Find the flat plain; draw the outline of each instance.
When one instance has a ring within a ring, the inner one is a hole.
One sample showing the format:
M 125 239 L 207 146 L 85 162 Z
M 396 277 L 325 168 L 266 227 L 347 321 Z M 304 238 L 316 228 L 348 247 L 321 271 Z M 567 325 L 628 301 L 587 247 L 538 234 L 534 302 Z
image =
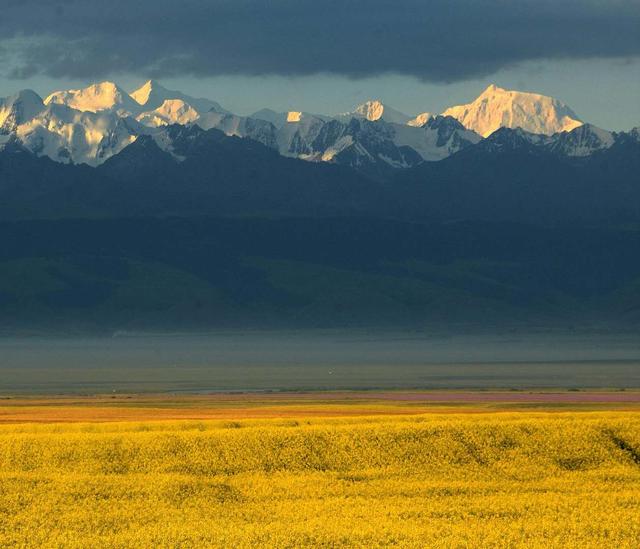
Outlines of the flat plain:
M 628 391 L 448 391 L 287 393 L 192 395 L 122 395 L 6 398 L 0 402 L 0 547 L 257 547 L 344 546 L 367 547 L 638 547 L 640 536 L 640 392 Z

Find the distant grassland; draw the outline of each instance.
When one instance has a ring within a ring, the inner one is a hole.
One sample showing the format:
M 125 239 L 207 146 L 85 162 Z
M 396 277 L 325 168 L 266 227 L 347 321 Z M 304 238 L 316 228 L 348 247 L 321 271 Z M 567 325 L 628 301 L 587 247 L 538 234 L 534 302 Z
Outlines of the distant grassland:
M 638 547 L 640 539 L 640 413 L 611 410 L 607 412 L 491 412 L 479 414 L 437 414 L 327 418 L 240 419 L 87 423 L 24 423 L 0 426 L 0 546 L 48 547 L 294 547 L 377 546 L 438 547 Z
M 7 396 L 0 399 L 0 424 L 23 423 L 113 422 L 189 420 L 307 418 L 408 415 L 529 411 L 640 411 L 640 393 L 636 390 L 623 391 L 605 390 L 594 391 L 535 390 L 503 391 L 353 391 L 224 393 L 179 395 L 171 394 L 131 394 L 52 396 Z

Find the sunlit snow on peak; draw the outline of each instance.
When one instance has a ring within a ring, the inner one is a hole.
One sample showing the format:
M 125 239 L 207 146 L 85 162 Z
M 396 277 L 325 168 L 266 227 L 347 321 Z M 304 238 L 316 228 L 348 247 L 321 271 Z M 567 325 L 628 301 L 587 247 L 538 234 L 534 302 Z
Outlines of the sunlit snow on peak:
M 578 117 L 567 105 L 554 98 L 535 93 L 507 90 L 491 84 L 472 103 L 451 107 L 443 112 L 443 116 L 451 116 L 457 119 L 466 127 L 475 131 L 485 137 L 502 127 L 513 128 L 521 128 L 532 133 L 550 135 L 558 132 L 569 131 L 581 125 L 582 121 Z

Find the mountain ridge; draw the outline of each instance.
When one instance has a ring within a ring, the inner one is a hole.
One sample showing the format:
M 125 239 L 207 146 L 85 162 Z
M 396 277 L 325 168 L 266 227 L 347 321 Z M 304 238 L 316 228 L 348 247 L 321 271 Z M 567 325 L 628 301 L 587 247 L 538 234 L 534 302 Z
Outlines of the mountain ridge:
M 378 100 L 367 101 L 350 113 L 328 116 L 296 111 L 280 113 L 265 108 L 248 117 L 232 114 L 215 101 L 190 97 L 178 91 L 169 90 L 154 80 L 150 80 L 129 94 L 115 83 L 106 81 L 83 88 L 52 93 L 44 101 L 34 92 L 26 90 L 11 98 L 0 100 L 0 132 L 14 134 L 32 151 L 60 162 L 84 163 L 97 166 L 142 136 L 151 136 L 160 144 L 166 141 L 165 128 L 173 124 L 198 125 L 205 129 L 219 129 L 228 135 L 256 140 L 286 156 L 314 162 L 338 163 L 352 167 L 371 177 L 384 178 L 394 171 L 411 168 L 423 162 L 442 160 L 491 136 L 498 116 L 502 128 L 521 128 L 531 143 L 542 144 L 560 154 L 568 156 L 587 156 L 603 148 L 611 147 L 619 135 L 581 122 L 566 105 L 550 97 L 489 86 L 472 104 L 448 108 L 441 116 L 425 112 L 413 119 Z M 552 128 L 572 128 L 568 131 L 551 133 Z M 483 106 L 471 113 L 469 105 Z

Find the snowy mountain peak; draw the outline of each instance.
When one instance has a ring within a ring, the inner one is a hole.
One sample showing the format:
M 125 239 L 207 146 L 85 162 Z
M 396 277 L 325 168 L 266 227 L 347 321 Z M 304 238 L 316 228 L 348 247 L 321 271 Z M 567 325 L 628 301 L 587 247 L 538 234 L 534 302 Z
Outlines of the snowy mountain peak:
M 581 125 L 582 121 L 578 117 L 568 106 L 554 98 L 534 93 L 509 90 L 491 84 L 471 103 L 452 107 L 444 111 L 443 116 L 452 116 L 458 120 L 466 127 L 475 131 L 485 137 L 500 128 L 521 128 L 531 133 L 549 135 L 560 132 L 569 131 Z
M 96 113 L 74 109 L 64 104 L 51 103 L 34 117 L 15 127 L 14 134 L 24 146 L 38 156 L 47 156 L 56 161 L 66 163 L 84 163 L 95 166 L 117 153 L 135 140 L 137 136 L 143 131 L 143 127 L 131 118 L 123 117 L 113 110 L 107 110 Z
M 14 131 L 18 125 L 34 117 L 41 112 L 44 107 L 42 99 L 38 94 L 31 90 L 22 90 L 14 95 L 0 100 L 0 133 L 8 133 Z
M 223 108 L 216 102 L 208 99 L 191 97 L 179 91 L 169 90 L 154 80 L 148 80 L 139 88 L 131 93 L 130 96 L 138 106 L 138 110 L 153 111 L 161 107 L 166 100 L 180 100 L 187 104 L 201 115 L 211 111 L 228 114 L 228 111 Z
M 142 106 L 145 106 L 149 100 L 152 94 L 156 93 L 160 93 L 168 91 L 163 87 L 155 80 L 151 79 L 146 82 L 139 88 L 131 93 L 130 95 L 136 102 Z
M 375 121 L 381 119 L 384 113 L 385 107 L 381 101 L 377 100 L 370 100 L 362 104 L 357 107 L 354 112 L 358 114 L 371 121 Z
M 140 114 L 136 119 L 146 126 L 157 127 L 175 124 L 185 125 L 195 122 L 201 115 L 187 103 L 180 99 L 168 99 L 163 102 L 161 106 L 154 110 Z
M 485 94 L 490 94 L 494 93 L 498 91 L 503 92 L 507 91 L 503 88 L 498 87 L 496 84 L 492 83 L 482 92 L 481 96 Z
M 131 114 L 139 111 L 139 106 L 129 95 L 115 83 L 108 81 L 102 82 L 90 85 L 85 88 L 54 92 L 47 97 L 44 102 L 46 104 L 62 104 L 77 110 L 85 112 L 98 112 L 108 110 L 113 110 L 125 114 Z
M 418 115 L 414 118 L 408 121 L 406 125 L 417 127 L 421 127 L 435 116 L 429 112 L 425 112 Z
M 5 99 L 0 99 L 0 104 L 21 104 L 27 108 L 34 108 L 41 109 L 43 105 L 43 100 L 35 91 L 28 89 L 24 89 Z
M 370 121 L 375 121 L 382 120 L 393 123 L 404 124 L 408 122 L 411 117 L 386 105 L 379 100 L 370 100 L 358 106 L 352 113 L 346 113 L 355 116 L 364 118 Z

